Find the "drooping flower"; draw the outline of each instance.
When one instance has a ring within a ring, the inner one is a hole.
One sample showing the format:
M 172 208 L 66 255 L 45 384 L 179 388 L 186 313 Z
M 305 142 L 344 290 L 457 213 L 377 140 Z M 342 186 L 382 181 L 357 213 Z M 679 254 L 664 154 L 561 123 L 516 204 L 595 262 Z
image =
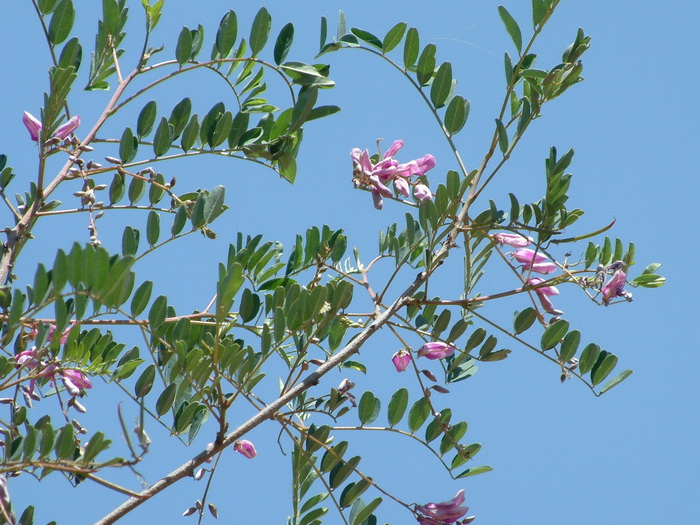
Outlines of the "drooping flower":
M 467 513 L 468 507 L 462 505 L 465 499 L 465 490 L 461 489 L 452 500 L 447 502 L 435 503 L 431 502 L 421 506 L 416 506 L 416 511 L 424 515 L 416 517 L 421 525 L 435 525 L 452 524 Z
M 433 360 L 441 359 L 450 356 L 455 353 L 455 348 L 448 344 L 441 342 L 430 342 L 425 344 L 424 344 L 418 352 L 418 355 Z
M 239 452 L 240 454 L 249 459 L 255 458 L 257 456 L 257 452 L 252 442 L 245 440 L 239 440 L 235 442 L 233 447 L 235 451 Z
M 543 274 L 548 274 L 554 272 L 558 267 L 552 262 L 542 253 L 526 248 L 522 248 L 517 250 L 513 253 L 513 257 L 519 262 L 523 264 L 524 269 Z
M 632 294 L 624 289 L 626 281 L 626 274 L 623 270 L 619 269 L 615 271 L 615 272 L 608 282 L 608 283 L 603 286 L 602 291 L 602 297 L 603 303 L 607 306 L 612 299 L 616 297 L 623 297 L 628 301 L 632 301 Z
M 42 123 L 32 115 L 25 111 L 23 115 L 22 120 L 30 135 L 31 140 L 35 141 L 39 141 L 39 135 L 42 129 Z
M 556 310 L 548 296 L 559 295 L 559 290 L 553 286 L 541 286 L 534 289 L 543 308 L 546 312 L 555 315 L 561 315 L 564 313 L 560 310 Z M 536 286 L 545 281 L 538 277 L 533 277 L 526 282 L 532 286 Z
M 58 128 L 57 129 L 54 134 L 53 137 L 63 140 L 65 139 L 79 127 L 80 123 L 80 116 L 74 116 L 65 123 Z
M 350 380 L 346 378 L 342 380 L 337 389 L 338 393 L 346 397 L 350 401 L 353 406 L 357 406 L 356 397 L 349 391 L 355 387 L 355 383 Z
M 506 244 L 512 247 L 519 248 L 523 248 L 534 242 L 534 239 L 519 234 L 507 233 L 501 233 L 503 232 L 491 235 L 492 239 L 497 243 L 502 245 Z
M 516 250 L 513 255 L 515 259 L 519 262 L 524 264 L 529 265 L 536 263 L 541 263 L 546 261 L 549 259 L 541 252 L 537 252 L 531 249 L 525 248 L 521 248 L 523 249 Z
M 68 369 L 61 372 L 64 384 L 69 383 L 80 389 L 91 389 L 93 385 L 86 374 L 78 370 Z
M 352 149 L 350 156 L 353 162 L 353 175 L 356 186 L 367 188 L 371 190 L 374 202 L 375 208 L 380 209 L 384 206 L 382 197 L 392 197 L 393 193 L 386 185 L 393 183 L 396 191 L 406 197 L 410 194 L 409 186 L 416 183 L 407 180 L 412 176 L 422 176 L 436 165 L 435 158 L 429 154 L 407 163 L 401 164 L 393 157 L 404 145 L 404 140 L 396 140 L 376 163 L 372 162 L 368 150 Z
M 411 361 L 411 354 L 404 349 L 401 349 L 392 356 L 392 361 L 398 373 L 399 372 L 404 372 L 408 367 Z

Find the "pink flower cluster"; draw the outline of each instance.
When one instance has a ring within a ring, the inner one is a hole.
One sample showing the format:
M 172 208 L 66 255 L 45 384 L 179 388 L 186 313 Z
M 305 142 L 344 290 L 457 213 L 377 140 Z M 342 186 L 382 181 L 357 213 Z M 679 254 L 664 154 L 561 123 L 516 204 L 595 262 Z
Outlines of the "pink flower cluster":
M 475 518 L 474 515 L 458 522 L 468 511 L 468 507 L 462 505 L 465 499 L 464 489 L 461 489 L 452 500 L 446 502 L 436 503 L 431 502 L 424 505 L 417 506 L 416 511 L 420 514 L 416 517 L 420 525 L 435 525 L 468 524 L 473 522 Z
M 40 133 L 43 128 L 42 122 L 28 112 L 24 112 L 22 120 L 30 135 L 31 140 L 35 141 L 39 140 Z M 80 116 L 74 116 L 54 131 L 53 138 L 64 140 L 80 126 Z
M 383 209 L 383 197 L 393 197 L 393 193 L 388 186 L 392 182 L 397 192 L 407 198 L 410 193 L 410 186 L 413 185 L 413 195 L 418 200 L 432 199 L 432 194 L 429 188 L 424 184 L 410 181 L 411 176 L 422 176 L 436 165 L 435 159 L 432 155 L 428 154 L 419 159 L 401 164 L 393 157 L 404 145 L 404 140 L 396 140 L 383 156 L 376 164 L 371 161 L 368 149 L 363 151 L 356 147 L 350 152 L 353 163 L 354 177 L 356 185 L 371 189 L 375 209 Z
M 23 351 L 14 356 L 15 363 L 18 368 L 22 367 L 34 371 L 34 376 L 30 381 L 27 393 L 34 399 L 39 399 L 34 392 L 36 379 L 42 377 L 49 377 L 53 383 L 57 374 L 59 376 L 68 394 L 73 397 L 79 396 L 83 390 L 92 388 L 92 384 L 86 374 L 78 370 L 72 369 L 62 369 L 54 363 L 46 363 L 38 357 L 39 352 L 35 346 L 29 350 Z

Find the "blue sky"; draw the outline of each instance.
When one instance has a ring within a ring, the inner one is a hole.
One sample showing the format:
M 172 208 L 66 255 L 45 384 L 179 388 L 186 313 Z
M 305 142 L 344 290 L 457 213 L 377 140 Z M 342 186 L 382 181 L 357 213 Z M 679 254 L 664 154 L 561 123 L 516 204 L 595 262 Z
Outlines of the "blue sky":
M 584 59 L 586 81 L 547 106 L 486 196 L 507 207 L 507 192 L 516 193 L 522 202 L 539 199 L 543 189 L 543 161 L 550 147 L 575 148 L 571 204 L 588 212 L 576 227 L 579 234 L 617 220 L 612 234 L 637 245 L 635 276 L 647 262 L 662 262 L 668 285 L 658 290 L 636 289 L 634 303 L 599 309 L 572 291 L 557 298 L 557 305 L 586 338 L 618 354 L 622 367 L 635 369 L 633 377 L 600 399 L 576 382 L 560 383 L 558 370 L 528 350 L 516 347 L 507 361 L 483 365 L 472 379 L 452 386 L 451 407 L 469 423 L 469 436 L 484 446 L 474 462 L 494 466 L 494 472 L 454 482 L 419 448 L 390 436 L 354 434 L 365 468 L 379 482 L 409 502 L 443 501 L 464 487 L 471 510 L 482 524 L 531 523 L 541 525 L 695 523 L 700 512 L 696 497 L 700 476 L 696 337 L 698 283 L 690 263 L 698 258 L 697 235 L 691 221 L 700 191 L 696 158 L 698 140 L 696 91 L 700 80 L 690 47 L 700 12 L 696 3 L 563 2 L 537 46 L 541 67 L 554 65 L 581 26 L 593 39 Z M 376 252 L 377 234 L 406 211 L 390 203 L 380 212 L 373 209 L 369 195 L 352 189 L 349 152 L 352 147 L 372 148 L 377 137 L 405 139 L 402 160 L 433 153 L 439 163 L 430 180 L 436 183 L 454 164 L 428 112 L 405 81 L 374 57 L 353 50 L 324 56 L 338 87 L 322 94 L 322 103 L 342 106 L 341 114 L 308 124 L 294 187 L 247 163 L 204 159 L 165 167 L 165 174 L 177 176 L 181 188 L 226 185 L 229 210 L 215 227 L 220 236 L 216 242 L 194 237 L 163 251 L 136 269 L 140 278 L 152 278 L 183 312 L 204 306 L 213 293 L 215 269 L 238 230 L 289 244 L 297 233 L 316 223 L 343 227 L 366 261 Z M 348 24 L 382 35 L 399 20 L 419 28 L 422 42 L 438 45 L 438 59 L 452 62 L 459 93 L 471 100 L 471 119 L 456 141 L 470 170 L 478 166 L 504 89 L 502 53 L 515 51 L 497 15 L 497 2 L 403 2 L 401 8 L 364 0 L 345 2 L 268 3 L 275 35 L 286 21 L 294 22 L 298 35 L 289 57 L 311 62 L 317 49 L 319 18 L 326 15 L 333 31 L 339 8 L 347 14 Z M 32 8 L 23 2 L 0 21 L 0 67 L 5 71 L 0 112 L 4 152 L 21 177 L 34 173 L 33 150 L 19 119 L 24 109 L 37 114 L 45 84 L 47 55 Z M 211 498 L 219 506 L 222 523 L 282 523 L 289 509 L 287 465 L 276 444 L 277 430 L 271 426 L 257 428 L 251 436 L 261 454 L 253 462 L 229 453 L 215 479 Z M 20 507 L 33 502 L 40 506 L 37 522 L 92 523 L 124 498 L 85 483 L 73 491 L 59 478 L 39 483 L 19 477 L 9 486 Z M 207 27 L 208 46 L 229 3 L 211 0 L 204 10 L 169 1 L 153 43 L 166 43 L 165 57 L 170 58 L 181 25 Z M 37 229 L 37 238 L 27 249 L 20 277 L 29 280 L 36 261 L 52 262 L 55 249 L 87 237 L 84 218 L 76 217 Z M 372 369 L 368 376 L 352 376 L 361 390 L 390 393 L 405 381 L 389 365 L 395 342 L 380 338 L 363 348 L 360 358 Z M 201 495 L 202 486 L 187 481 L 126 517 L 122 523 L 177 522 L 182 511 Z M 200 115 L 224 95 L 215 83 L 203 77 L 155 93 L 166 109 L 185 95 L 199 101 Z M 158 443 L 159 432 L 153 425 L 154 449 L 142 470 L 150 483 L 179 464 L 194 450 Z M 115 407 L 99 396 L 115 399 L 108 386 L 100 384 L 87 397 L 89 429 L 115 429 Z M 100 234 L 106 246 L 118 250 L 123 224 L 145 225 L 145 215 L 106 219 Z M 72 108 L 88 123 L 109 94 L 73 92 Z M 87 2 L 77 1 L 79 34 L 88 50 L 96 18 Z M 409 514 L 387 502 L 379 512 L 380 523 L 412 523 Z M 529 2 L 512 2 L 507 6 L 528 35 Z M 259 6 L 248 1 L 236 9 L 243 35 Z M 324 379 L 330 388 L 345 376 L 338 373 Z M 120 481 L 137 488 L 131 476 L 119 474 Z M 133 2 L 131 16 L 140 18 L 140 2 Z M 131 125 L 138 107 L 123 116 Z M 500 290 L 497 282 L 487 281 L 483 287 Z M 505 319 L 518 306 L 506 305 Z M 449 275 L 440 285 L 449 290 Z

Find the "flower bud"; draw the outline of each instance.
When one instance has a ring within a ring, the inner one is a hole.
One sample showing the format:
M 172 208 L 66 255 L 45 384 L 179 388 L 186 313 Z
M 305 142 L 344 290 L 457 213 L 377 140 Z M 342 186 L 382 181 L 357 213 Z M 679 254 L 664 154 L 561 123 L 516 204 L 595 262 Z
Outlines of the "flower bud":
M 427 185 L 421 184 L 417 184 L 414 188 L 414 197 L 421 202 L 425 200 L 432 200 L 432 193 Z
M 74 116 L 56 130 L 53 137 L 63 140 L 73 133 L 80 125 L 80 116 Z
M 249 459 L 255 458 L 257 456 L 257 452 L 252 442 L 245 440 L 240 440 L 235 442 L 233 447 L 235 451 L 239 452 L 240 454 Z
M 39 141 L 39 135 L 42 129 L 42 123 L 32 115 L 25 111 L 23 115 L 22 120 L 30 135 L 31 140 L 35 141 Z
M 404 372 L 408 367 L 411 361 L 411 354 L 404 349 L 401 349 L 392 356 L 392 361 L 398 373 L 399 372 Z

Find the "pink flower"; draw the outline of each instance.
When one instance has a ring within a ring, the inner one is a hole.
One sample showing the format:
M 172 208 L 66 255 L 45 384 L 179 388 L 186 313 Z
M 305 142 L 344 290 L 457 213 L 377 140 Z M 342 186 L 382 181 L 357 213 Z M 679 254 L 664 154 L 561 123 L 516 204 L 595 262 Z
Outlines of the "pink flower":
M 68 381 L 78 388 L 83 389 L 91 389 L 93 385 L 86 374 L 78 370 L 68 369 L 61 372 L 64 382 Z
M 80 116 L 74 116 L 68 120 L 65 124 L 61 125 L 54 133 L 53 137 L 63 140 L 65 139 L 80 126 Z
M 521 248 L 513 253 L 514 258 L 519 262 L 523 264 L 524 269 L 543 274 L 548 274 L 554 272 L 558 267 L 552 262 L 542 253 L 526 248 Z
M 411 354 L 404 349 L 401 349 L 392 356 L 392 361 L 398 373 L 399 372 L 404 372 L 408 367 L 411 361 Z
M 433 360 L 441 359 L 450 356 L 455 353 L 455 348 L 452 346 L 442 342 L 431 342 L 423 345 L 418 352 L 418 355 Z
M 382 197 L 392 197 L 394 193 L 386 186 L 392 181 L 397 192 L 406 197 L 410 194 L 409 187 L 415 182 L 409 182 L 408 178 L 412 176 L 422 176 L 436 165 L 435 158 L 429 154 L 407 163 L 401 164 L 393 157 L 404 145 L 404 140 L 396 140 L 380 159 L 375 164 L 371 160 L 368 150 L 352 149 L 351 156 L 353 163 L 353 173 L 356 186 L 367 188 L 371 190 L 374 202 L 375 208 L 380 209 L 384 206 Z M 426 195 L 425 190 L 421 189 L 419 194 Z
M 506 244 L 512 247 L 519 248 L 524 248 L 535 241 L 530 237 L 526 237 L 522 235 L 518 234 L 506 233 L 496 233 L 491 236 L 493 240 L 497 243 L 501 245 Z
M 548 296 L 559 295 L 559 292 L 557 288 L 553 286 L 541 286 L 534 289 L 543 308 L 546 312 L 555 315 L 562 315 L 563 311 L 555 309 Z M 545 281 L 538 277 L 533 277 L 526 282 L 528 284 L 534 287 Z
M 515 251 L 513 255 L 518 262 L 528 265 L 531 265 L 535 263 L 540 263 L 544 262 L 548 260 L 546 256 L 541 252 L 536 252 L 531 249 L 523 248 Z
M 529 269 L 535 272 L 542 274 L 548 274 L 554 272 L 557 268 L 556 264 L 549 262 L 534 263 L 528 266 Z
M 424 515 L 416 517 L 421 525 L 435 525 L 452 524 L 467 513 L 468 507 L 462 506 L 465 500 L 464 489 L 461 489 L 453 499 L 447 502 L 437 503 L 428 503 L 424 505 L 416 507 L 416 511 Z
M 30 135 L 31 140 L 35 141 L 39 141 L 39 135 L 42 129 L 42 123 L 32 115 L 25 111 L 23 115 L 22 120 Z
M 428 186 L 419 183 L 415 185 L 414 190 L 414 197 L 421 202 L 426 199 L 431 200 L 433 195 Z
M 239 452 L 241 454 L 245 457 L 249 459 L 255 458 L 257 456 L 257 452 L 252 442 L 245 440 L 240 440 L 235 442 L 233 447 L 235 451 Z
M 622 270 L 618 268 L 608 282 L 608 283 L 603 286 L 602 291 L 602 297 L 603 303 L 607 306 L 612 299 L 616 297 L 623 297 L 628 301 L 632 301 L 632 294 L 624 290 L 624 288 L 626 281 L 626 273 Z

